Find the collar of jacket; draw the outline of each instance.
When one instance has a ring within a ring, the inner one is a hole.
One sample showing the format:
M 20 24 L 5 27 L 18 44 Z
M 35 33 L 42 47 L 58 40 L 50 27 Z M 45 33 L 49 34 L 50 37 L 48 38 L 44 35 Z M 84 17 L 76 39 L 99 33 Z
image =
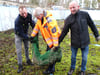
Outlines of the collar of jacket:
M 52 13 L 48 11 L 44 11 L 44 17 L 47 17 L 52 16 Z
M 48 11 L 44 11 L 44 14 L 42 27 L 46 26 L 48 22 L 46 19 L 48 19 L 46 18 L 53 15 Z
M 80 11 L 79 9 L 75 14 L 70 14 L 73 16 L 77 16 Z
M 19 14 L 19 17 L 24 20 L 27 18 L 28 18 L 29 13 L 27 13 L 27 17 L 25 18 Z
M 43 21 L 42 27 L 46 26 L 48 22 L 44 16 L 43 20 L 44 18 L 44 23 Z

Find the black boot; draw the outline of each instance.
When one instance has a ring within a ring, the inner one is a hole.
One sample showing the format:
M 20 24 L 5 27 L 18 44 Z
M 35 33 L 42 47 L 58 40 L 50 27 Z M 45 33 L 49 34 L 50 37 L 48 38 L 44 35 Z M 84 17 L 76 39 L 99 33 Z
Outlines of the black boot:
M 55 72 L 53 71 L 47 70 L 42 73 L 44 74 L 53 74 Z
M 26 63 L 29 65 L 34 65 L 29 58 Z
M 44 71 L 43 74 L 53 74 L 55 71 L 55 64 L 52 64 L 48 66 L 50 67 L 46 68 L 48 69 Z
M 81 71 L 80 73 L 79 71 L 79 75 L 85 75 L 85 71 Z
M 74 71 L 75 70 L 71 68 L 68 73 L 68 75 L 72 75 Z
M 20 73 L 23 69 L 23 67 L 20 63 L 18 66 L 18 69 L 17 73 Z

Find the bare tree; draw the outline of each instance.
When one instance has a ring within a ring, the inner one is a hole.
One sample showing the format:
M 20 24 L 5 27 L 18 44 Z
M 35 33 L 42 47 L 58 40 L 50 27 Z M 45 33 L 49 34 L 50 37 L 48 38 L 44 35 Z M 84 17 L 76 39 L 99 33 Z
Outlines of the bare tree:
M 89 8 L 92 7 L 92 6 L 90 2 L 90 0 L 84 0 L 84 6 L 85 8 Z M 90 5 L 91 5 L 91 6 L 90 7 Z
M 15 1 L 19 3 L 19 0 L 17 0 Z
M 65 8 L 68 8 L 69 2 L 73 1 L 71 0 L 29 0 L 29 4 L 33 5 L 34 6 L 38 6 L 47 8 L 45 7 L 49 7 L 49 8 L 53 6 L 53 5 L 62 6 Z M 80 7 L 83 8 L 83 7 L 88 8 L 96 8 L 98 4 L 98 6 L 100 10 L 100 0 L 79 0 Z M 21 0 L 4 0 L 7 1 L 14 1 L 18 3 L 20 3 Z M 22 4 L 23 3 L 26 3 L 27 1 L 28 0 L 23 0 Z
M 98 1 L 98 7 L 100 10 L 100 0 L 96 0 Z
M 92 0 L 92 8 L 95 8 L 93 9 L 97 8 L 97 0 Z
M 35 5 L 39 5 L 39 1 L 41 0 L 30 0 L 29 3 Z

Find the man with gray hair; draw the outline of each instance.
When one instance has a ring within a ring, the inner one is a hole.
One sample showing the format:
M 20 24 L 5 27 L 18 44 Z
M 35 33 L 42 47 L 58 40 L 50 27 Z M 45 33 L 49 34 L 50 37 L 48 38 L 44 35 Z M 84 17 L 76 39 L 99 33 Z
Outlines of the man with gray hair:
M 57 24 L 57 21 L 53 18 L 52 14 L 48 11 L 46 11 L 39 7 L 38 6 L 35 10 L 34 15 L 37 19 L 37 22 L 35 26 L 31 35 L 33 37 L 37 36 L 36 35 L 39 31 L 39 29 L 41 33 L 43 37 L 43 38 L 45 41 L 47 45 L 47 51 L 51 49 L 51 48 L 56 51 L 57 51 L 59 47 L 59 42 L 58 44 L 59 39 L 58 39 L 60 35 L 61 32 Z M 43 74 L 51 74 L 55 72 L 55 62 L 52 63 L 54 64 L 50 64 L 46 71 L 43 72 Z
M 37 7 L 34 12 L 34 14 L 33 12 L 34 16 L 40 16 L 38 15 L 43 14 L 43 9 L 42 9 L 39 7 Z
M 89 15 L 88 12 L 82 11 L 79 10 L 79 5 L 76 1 L 72 1 L 71 3 L 70 1 L 69 8 L 71 12 L 71 13 L 65 20 L 64 27 L 62 31 L 61 35 L 59 39 L 59 43 L 63 40 L 65 36 L 69 31 L 70 28 L 71 32 L 71 49 L 72 53 L 71 58 L 71 65 L 70 69 L 68 73 L 68 75 L 72 75 L 74 71 L 76 63 L 76 57 L 78 49 L 80 48 L 82 53 L 82 57 L 81 70 L 79 74 L 81 75 L 85 75 L 86 66 L 87 62 L 88 50 L 89 52 L 89 46 L 88 46 L 90 42 L 90 40 L 88 30 L 88 26 L 90 27 L 94 34 L 97 41 L 100 39 L 100 37 L 97 29 L 93 21 Z

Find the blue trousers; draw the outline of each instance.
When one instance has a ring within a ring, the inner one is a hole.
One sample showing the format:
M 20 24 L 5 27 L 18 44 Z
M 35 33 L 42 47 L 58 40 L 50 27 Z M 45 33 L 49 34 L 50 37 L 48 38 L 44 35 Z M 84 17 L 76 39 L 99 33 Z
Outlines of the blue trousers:
M 89 49 L 89 46 L 85 46 L 87 47 L 81 48 L 82 57 L 81 70 L 81 71 L 85 71 L 86 70 L 87 58 L 88 53 Z M 71 68 L 74 69 L 75 69 L 76 61 L 76 57 L 78 49 L 79 48 L 75 48 L 71 46 L 72 55 L 71 56 Z

